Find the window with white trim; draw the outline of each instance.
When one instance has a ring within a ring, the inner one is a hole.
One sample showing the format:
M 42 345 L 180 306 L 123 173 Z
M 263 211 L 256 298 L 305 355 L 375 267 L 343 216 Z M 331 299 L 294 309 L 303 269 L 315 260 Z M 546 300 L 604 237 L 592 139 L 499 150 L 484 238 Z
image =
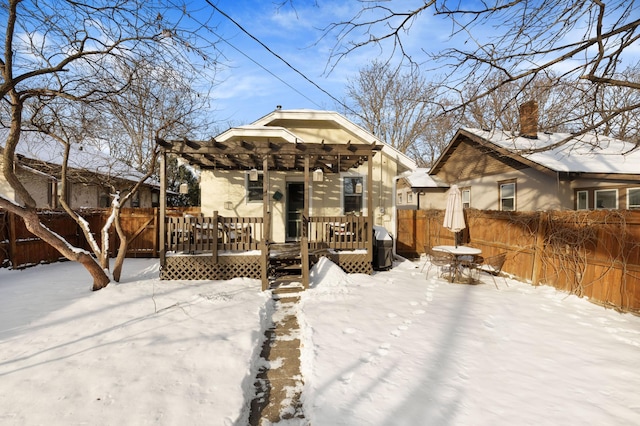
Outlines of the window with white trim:
M 353 213 L 362 213 L 363 205 L 364 184 L 362 176 L 343 176 L 343 202 L 344 214 Z
M 247 202 L 263 202 L 263 174 L 258 172 L 257 180 L 251 180 L 248 172 L 245 176 L 246 198 Z
M 595 209 L 618 209 L 618 189 L 608 189 L 606 190 L 594 190 Z
M 500 199 L 500 211 L 516 211 L 516 182 L 510 182 L 508 183 L 502 183 L 499 185 Z
M 402 203 L 402 193 L 398 193 L 398 201 L 397 201 L 400 206 Z
M 588 208 L 588 191 L 584 190 L 585 191 L 577 191 L 576 194 L 576 209 L 579 210 L 587 210 Z
M 466 188 L 467 189 L 462 189 L 461 194 L 461 196 L 463 208 L 470 208 L 470 189 Z
M 407 195 L 407 203 L 411 204 L 413 201 L 413 194 L 412 192 L 408 192 Z
M 630 209 L 640 209 L 640 188 L 628 188 L 627 191 L 627 208 Z

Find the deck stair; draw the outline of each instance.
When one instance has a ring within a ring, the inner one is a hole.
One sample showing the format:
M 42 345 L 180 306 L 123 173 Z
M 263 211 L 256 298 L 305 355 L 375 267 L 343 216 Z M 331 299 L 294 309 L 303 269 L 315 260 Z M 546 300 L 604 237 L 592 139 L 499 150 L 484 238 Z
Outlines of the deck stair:
M 271 244 L 269 250 L 269 288 L 278 293 L 298 292 L 303 286 L 301 249 L 299 241 L 290 243 Z

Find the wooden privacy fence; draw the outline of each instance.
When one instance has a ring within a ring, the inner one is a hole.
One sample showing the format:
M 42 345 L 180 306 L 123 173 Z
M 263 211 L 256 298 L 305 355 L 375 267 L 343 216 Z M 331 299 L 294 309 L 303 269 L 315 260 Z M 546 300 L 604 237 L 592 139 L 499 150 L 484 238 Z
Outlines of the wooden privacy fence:
M 16 269 L 38 264 L 59 261 L 62 257 L 59 252 L 43 241 L 36 237 L 27 230 L 21 218 L 0 209 L 0 265 Z M 126 208 L 121 210 L 121 223 L 123 230 L 128 237 L 127 257 L 158 257 L 158 232 L 159 210 L 155 208 Z M 89 245 L 80 229 L 73 219 L 64 212 L 43 210 L 39 214 L 42 222 L 49 228 L 63 237 L 73 245 L 90 251 Z M 110 211 L 106 209 L 83 210 L 81 214 L 89 224 L 96 242 L 101 245 L 101 230 L 109 217 Z M 173 208 L 167 211 L 167 216 L 182 216 L 186 214 L 200 214 L 200 207 L 193 208 Z M 110 228 L 109 235 L 109 244 L 110 256 L 115 256 L 120 242 L 114 227 Z
M 597 211 L 511 212 L 481 211 L 469 209 L 465 211 L 467 227 L 463 232 L 463 242 L 481 248 L 485 257 L 503 252 L 507 252 L 507 260 L 502 270 L 523 281 L 539 284 L 546 284 L 604 305 L 625 311 L 640 313 L 640 211 L 601 210 Z M 398 230 L 396 251 L 407 258 L 416 257 L 423 253 L 425 245 L 430 246 L 454 243 L 454 234 L 442 226 L 444 214 L 443 210 L 399 210 L 398 215 Z

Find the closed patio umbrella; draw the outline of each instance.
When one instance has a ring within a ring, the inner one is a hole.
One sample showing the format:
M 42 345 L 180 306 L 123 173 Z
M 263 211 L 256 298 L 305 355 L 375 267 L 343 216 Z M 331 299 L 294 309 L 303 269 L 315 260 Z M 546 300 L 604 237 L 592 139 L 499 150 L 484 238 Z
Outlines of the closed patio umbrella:
M 461 193 L 457 185 L 452 185 L 447 196 L 447 203 L 444 218 L 443 226 L 456 234 L 454 237 L 456 248 L 458 242 L 457 233 L 464 229 L 466 225 L 464 217 L 462 202 Z

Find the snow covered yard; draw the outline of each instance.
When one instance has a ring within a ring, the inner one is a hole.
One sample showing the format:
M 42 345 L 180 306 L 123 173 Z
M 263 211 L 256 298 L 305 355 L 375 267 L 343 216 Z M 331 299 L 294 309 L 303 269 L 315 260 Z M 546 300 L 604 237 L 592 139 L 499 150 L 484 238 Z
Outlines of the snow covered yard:
M 548 287 L 535 287 L 509 280 L 509 287 L 499 278 L 497 291 L 490 278 L 478 286 L 451 284 L 421 275 L 419 262 L 400 261 L 391 271 L 367 275 L 347 275 L 329 261 L 322 261 L 312 270 L 312 288 L 304 294 L 298 308 L 303 344 L 304 401 L 307 420 L 314 425 L 574 425 L 640 425 L 640 367 L 640 317 L 613 312 Z M 69 263 L 44 265 L 22 271 L 0 271 L 0 425 L 142 424 L 246 425 L 260 342 L 273 306 L 269 293 L 261 293 L 259 281 L 249 280 L 180 282 L 159 280 L 157 259 L 129 259 L 125 262 L 123 282 L 94 293 L 89 291 L 91 279 L 80 265 Z

